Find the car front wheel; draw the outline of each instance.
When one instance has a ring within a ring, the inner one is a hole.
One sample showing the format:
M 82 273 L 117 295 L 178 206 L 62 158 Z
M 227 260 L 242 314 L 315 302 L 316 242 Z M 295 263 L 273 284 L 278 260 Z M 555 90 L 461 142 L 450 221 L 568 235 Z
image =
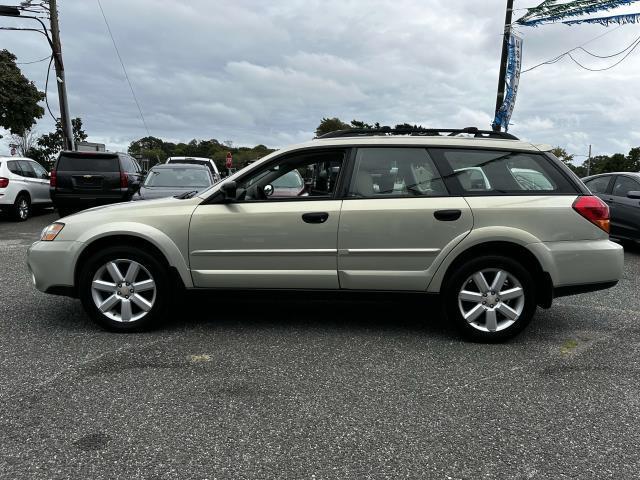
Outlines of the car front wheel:
M 445 294 L 445 306 L 448 318 L 453 321 L 465 336 L 473 340 L 485 342 L 498 342 L 512 337 L 521 331 L 531 320 L 536 310 L 535 287 L 531 274 L 519 263 L 510 258 L 496 255 L 479 257 L 462 265 L 455 270 L 447 283 L 447 290 Z
M 99 324 L 109 330 L 123 332 L 144 329 L 161 322 L 166 314 L 168 287 L 166 280 L 167 276 L 165 267 L 155 258 L 143 250 L 133 247 L 112 247 L 96 254 L 90 258 L 81 271 L 79 289 L 80 298 L 87 313 Z

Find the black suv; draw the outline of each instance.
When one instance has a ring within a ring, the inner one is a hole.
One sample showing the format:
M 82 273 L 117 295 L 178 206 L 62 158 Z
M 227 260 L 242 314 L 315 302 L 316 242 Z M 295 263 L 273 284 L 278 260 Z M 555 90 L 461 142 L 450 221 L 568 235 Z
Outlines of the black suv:
M 126 201 L 130 200 L 133 195 L 140 187 L 145 173 L 134 158 L 124 153 L 62 151 L 59 156 L 51 172 L 50 181 L 50 191 L 51 199 L 62 217 L 72 213 L 89 207 Z

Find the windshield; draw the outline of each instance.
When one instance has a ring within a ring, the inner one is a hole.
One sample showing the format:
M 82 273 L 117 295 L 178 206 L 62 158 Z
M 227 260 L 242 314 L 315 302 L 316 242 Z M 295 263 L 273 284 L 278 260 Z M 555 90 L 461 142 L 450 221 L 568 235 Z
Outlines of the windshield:
M 109 155 L 93 155 L 81 156 L 77 154 L 69 155 L 61 154 L 58 161 L 56 170 L 61 171 L 99 172 L 120 172 L 120 167 L 117 155 L 107 156 Z
M 207 187 L 211 185 L 210 177 L 207 171 L 193 168 L 174 168 L 170 169 L 152 169 L 147 176 L 144 183 L 144 187 L 193 187 L 198 188 Z
M 303 181 L 300 175 L 297 170 L 293 170 L 289 172 L 273 181 L 272 184 L 274 187 L 285 188 L 301 188 L 304 186 Z

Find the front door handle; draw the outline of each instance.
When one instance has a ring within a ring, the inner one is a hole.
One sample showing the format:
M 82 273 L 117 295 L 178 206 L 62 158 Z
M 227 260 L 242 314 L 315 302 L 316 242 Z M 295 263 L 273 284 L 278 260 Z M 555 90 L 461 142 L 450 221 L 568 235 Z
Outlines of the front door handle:
M 302 215 L 303 221 L 307 223 L 325 223 L 329 216 L 328 212 L 312 212 L 310 213 L 306 213 Z
M 449 210 L 438 210 L 434 212 L 434 216 L 437 220 L 444 221 L 453 221 L 458 220 L 461 216 L 461 210 L 455 209 Z

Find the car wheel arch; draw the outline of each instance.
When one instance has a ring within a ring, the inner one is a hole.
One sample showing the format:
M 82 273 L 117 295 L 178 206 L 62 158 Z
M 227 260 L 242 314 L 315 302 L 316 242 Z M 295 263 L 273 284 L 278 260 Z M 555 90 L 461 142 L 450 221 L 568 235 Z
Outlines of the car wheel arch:
M 543 308 L 550 308 L 553 297 L 553 283 L 551 277 L 548 272 L 545 272 L 539 260 L 534 253 L 524 246 L 517 243 L 505 241 L 490 241 L 477 244 L 470 247 L 457 254 L 447 267 L 440 285 L 441 292 L 448 288 L 448 284 L 453 273 L 464 263 L 479 256 L 496 255 L 508 257 L 519 262 L 526 268 L 533 272 L 533 277 L 537 287 L 536 298 L 536 303 Z
M 74 276 L 74 284 L 77 288 L 80 274 L 83 266 L 92 255 L 107 247 L 119 246 L 126 247 L 130 246 L 153 252 L 167 269 L 174 284 L 181 288 L 185 288 L 185 286 L 191 286 L 191 281 L 190 276 L 186 278 L 178 268 L 170 262 L 168 255 L 156 244 L 150 240 L 141 236 L 133 234 L 119 234 L 105 235 L 88 242 L 79 254 L 75 263 Z

